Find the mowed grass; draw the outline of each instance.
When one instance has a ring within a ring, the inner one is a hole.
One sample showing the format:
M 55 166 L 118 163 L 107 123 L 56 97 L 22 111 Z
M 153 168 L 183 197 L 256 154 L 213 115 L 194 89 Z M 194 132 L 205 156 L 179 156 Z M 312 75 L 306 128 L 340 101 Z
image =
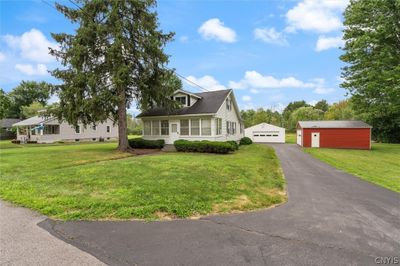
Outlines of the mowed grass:
M 372 146 L 372 150 L 358 150 L 336 149 L 312 149 L 310 148 L 304 149 L 304 151 L 321 160 L 339 169 L 359 177 L 362 179 L 400 193 L 400 144 L 388 144 L 374 143 Z
M 297 138 L 296 133 L 286 133 L 285 140 L 285 142 L 291 144 L 295 144 L 297 143 L 297 139 L 295 138 Z
M 263 208 L 286 201 L 284 189 L 285 183 L 277 157 L 272 149 L 258 145 L 243 146 L 234 154 L 222 155 L 183 153 L 165 153 L 148 156 L 133 156 L 115 151 L 116 143 L 92 143 L 86 144 L 47 146 L 33 146 L 25 145 L 20 148 L 1 149 L 0 158 L 0 198 L 37 210 L 53 218 L 69 220 L 126 219 L 152 219 L 197 216 L 212 213 L 222 213 Z

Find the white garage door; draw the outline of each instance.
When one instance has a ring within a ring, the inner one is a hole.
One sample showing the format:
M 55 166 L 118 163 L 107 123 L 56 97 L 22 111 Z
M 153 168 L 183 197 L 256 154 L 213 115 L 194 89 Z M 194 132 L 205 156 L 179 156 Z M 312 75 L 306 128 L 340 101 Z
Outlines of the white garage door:
M 278 131 L 253 131 L 253 141 L 256 142 L 262 142 L 277 143 L 281 143 L 282 141 L 282 136 L 280 132 Z

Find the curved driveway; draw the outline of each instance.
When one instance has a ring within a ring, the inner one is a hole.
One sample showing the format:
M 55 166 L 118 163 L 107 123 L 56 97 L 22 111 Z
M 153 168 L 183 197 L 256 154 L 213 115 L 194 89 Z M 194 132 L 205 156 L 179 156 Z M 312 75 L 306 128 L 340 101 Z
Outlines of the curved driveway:
M 281 162 L 287 182 L 289 201 L 284 205 L 271 209 L 248 213 L 205 217 L 199 220 L 182 220 L 162 222 L 140 222 L 136 221 L 118 222 L 55 222 L 48 219 L 39 225 L 56 236 L 92 254 L 104 262 L 114 265 L 281 265 L 375 265 L 375 257 L 400 257 L 400 195 L 388 190 L 363 181 L 358 178 L 340 171 L 302 152 L 296 145 L 284 144 L 275 144 L 274 147 Z

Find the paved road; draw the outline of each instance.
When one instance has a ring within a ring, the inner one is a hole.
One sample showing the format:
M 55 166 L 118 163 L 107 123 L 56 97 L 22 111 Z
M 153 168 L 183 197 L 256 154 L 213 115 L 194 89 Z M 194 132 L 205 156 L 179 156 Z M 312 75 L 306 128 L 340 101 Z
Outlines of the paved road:
M 305 154 L 296 145 L 273 145 L 281 161 L 288 185 L 289 202 L 273 209 L 241 214 L 205 217 L 199 220 L 182 220 L 162 222 L 55 222 L 48 220 L 39 224 L 56 236 L 92 254 L 107 263 L 114 265 L 299 265 L 375 265 L 375 257 L 400 256 L 400 198 L 398 194 L 366 182 L 337 170 Z
M 25 208 L 16 207 L 8 203 L 0 201 L 0 265 L 93 265 L 105 265 L 92 256 L 52 236 L 47 232 L 36 225 L 47 218 Z

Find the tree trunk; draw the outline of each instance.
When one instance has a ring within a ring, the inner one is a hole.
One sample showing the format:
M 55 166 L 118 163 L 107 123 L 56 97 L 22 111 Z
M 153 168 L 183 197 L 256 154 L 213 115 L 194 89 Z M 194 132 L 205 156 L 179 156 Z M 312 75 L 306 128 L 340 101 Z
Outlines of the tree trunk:
M 123 152 L 128 150 L 129 148 L 127 133 L 127 118 L 126 103 L 126 99 L 125 92 L 122 88 L 119 93 L 120 95 L 120 101 L 118 107 L 118 127 L 119 141 L 118 150 Z

